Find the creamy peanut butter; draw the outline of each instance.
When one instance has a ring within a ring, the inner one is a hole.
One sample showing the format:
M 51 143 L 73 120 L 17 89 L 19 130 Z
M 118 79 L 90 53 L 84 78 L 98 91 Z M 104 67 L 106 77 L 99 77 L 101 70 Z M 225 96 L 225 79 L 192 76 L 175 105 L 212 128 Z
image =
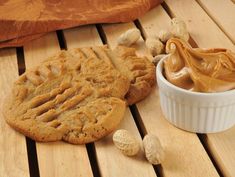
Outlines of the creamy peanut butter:
M 173 84 L 179 87 L 189 90 L 200 92 L 220 92 L 230 90 L 235 88 L 235 53 L 231 52 L 230 50 L 217 48 L 207 49 L 192 48 L 185 42 L 179 39 L 175 38 L 171 38 L 166 45 L 166 49 L 170 54 L 168 58 L 164 62 L 164 74 L 167 80 Z

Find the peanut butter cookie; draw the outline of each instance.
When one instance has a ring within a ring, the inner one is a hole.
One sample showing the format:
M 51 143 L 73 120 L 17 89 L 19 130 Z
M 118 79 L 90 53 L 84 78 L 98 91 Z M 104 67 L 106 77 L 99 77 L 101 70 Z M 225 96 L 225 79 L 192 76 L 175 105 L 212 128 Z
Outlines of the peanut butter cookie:
M 37 67 L 27 71 L 14 83 L 12 93 L 7 97 L 4 109 L 4 115 L 7 122 L 10 126 L 27 136 L 37 141 L 42 141 L 46 142 L 50 141 L 63 140 L 75 144 L 82 144 L 91 142 L 101 138 L 114 130 L 122 119 L 126 108 L 124 97 L 129 88 L 129 80 L 111 65 L 97 58 L 97 56 L 87 55 L 87 48 L 82 49 L 76 49 L 68 51 L 63 51 L 59 54 L 46 60 Z

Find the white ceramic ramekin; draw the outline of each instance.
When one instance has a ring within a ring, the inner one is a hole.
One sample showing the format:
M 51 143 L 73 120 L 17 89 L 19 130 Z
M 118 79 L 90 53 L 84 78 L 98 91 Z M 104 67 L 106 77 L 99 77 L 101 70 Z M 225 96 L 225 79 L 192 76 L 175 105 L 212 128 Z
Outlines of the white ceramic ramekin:
M 166 80 L 162 73 L 163 69 L 163 62 L 166 57 L 161 59 L 157 66 L 156 72 L 159 89 L 160 101 L 161 107 L 164 115 L 167 120 L 177 127 L 191 132 L 204 133 L 213 133 L 223 131 L 235 125 L 235 90 L 228 91 L 224 92 L 214 93 L 202 93 L 189 91 L 178 87 L 172 84 Z

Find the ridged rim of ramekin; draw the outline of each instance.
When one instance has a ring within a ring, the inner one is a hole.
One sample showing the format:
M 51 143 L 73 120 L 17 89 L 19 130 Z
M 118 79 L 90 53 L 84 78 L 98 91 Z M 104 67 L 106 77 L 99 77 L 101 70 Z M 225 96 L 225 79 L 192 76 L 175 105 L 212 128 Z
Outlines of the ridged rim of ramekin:
M 156 70 L 156 74 L 158 78 L 159 79 L 165 84 L 169 87 L 181 93 L 194 96 L 198 96 L 213 97 L 217 97 L 215 96 L 221 97 L 228 96 L 232 94 L 235 94 L 235 89 L 222 92 L 207 93 L 197 92 L 190 91 L 176 86 L 168 81 L 167 80 L 163 75 L 162 70 L 163 72 L 163 64 L 164 60 L 168 57 L 168 55 L 164 57 L 159 61 L 159 63 L 157 65 Z

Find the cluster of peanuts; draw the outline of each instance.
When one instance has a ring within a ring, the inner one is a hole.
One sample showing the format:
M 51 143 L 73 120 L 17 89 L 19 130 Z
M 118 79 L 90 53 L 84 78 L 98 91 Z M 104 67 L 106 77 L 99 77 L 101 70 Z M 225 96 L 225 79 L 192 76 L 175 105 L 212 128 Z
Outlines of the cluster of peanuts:
M 140 150 L 141 145 L 137 139 L 129 132 L 127 130 L 121 129 L 119 130 L 117 130 L 113 135 L 113 141 L 115 145 L 124 155 L 131 156 L 137 155 Z M 159 140 L 155 135 L 151 134 L 146 134 L 143 140 L 143 147 L 146 158 L 149 162 L 150 163 L 155 165 L 159 164 L 163 161 L 165 156 L 164 153 L 163 148 Z
M 170 26 L 170 30 L 161 30 L 158 35 L 154 36 L 148 36 L 145 42 L 147 48 L 154 58 L 152 62 L 156 65 L 157 63 L 167 52 L 165 49 L 165 45 L 168 40 L 173 37 L 179 38 L 183 40 L 188 41 L 189 39 L 189 33 L 188 33 L 186 25 L 184 21 L 178 18 L 173 18 L 171 21 Z M 137 29 L 131 29 L 121 35 L 118 39 L 118 45 L 120 45 L 129 46 L 137 42 L 141 35 L 139 30 Z

